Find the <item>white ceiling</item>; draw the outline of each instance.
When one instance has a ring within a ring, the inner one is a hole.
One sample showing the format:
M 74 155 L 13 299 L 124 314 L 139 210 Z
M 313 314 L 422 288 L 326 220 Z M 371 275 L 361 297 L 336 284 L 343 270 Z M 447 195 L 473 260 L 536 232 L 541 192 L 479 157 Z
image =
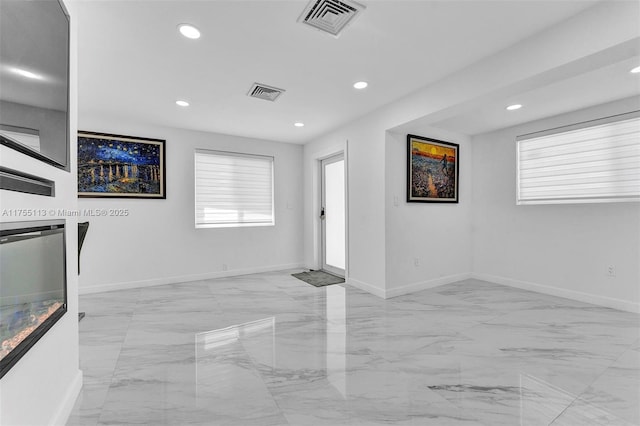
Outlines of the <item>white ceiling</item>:
M 367 7 L 362 15 L 337 39 L 296 22 L 307 1 L 217 1 L 131 1 L 79 1 L 79 92 L 80 124 L 84 114 L 131 121 L 295 143 L 304 143 L 504 49 L 569 18 L 594 5 L 597 1 L 483 1 L 360 1 Z M 583 84 L 610 82 L 614 66 L 577 77 L 575 83 L 568 78 L 556 87 L 541 86 L 527 91 L 521 101 L 544 104 L 549 93 L 563 92 L 565 101 L 550 108 L 540 105 L 540 113 L 578 107 L 639 93 L 637 80 L 605 87 L 593 94 L 584 93 Z M 533 110 L 504 120 L 504 103 L 498 99 L 492 104 L 481 105 L 440 121 L 441 126 L 472 134 L 511 124 L 529 117 Z M 287 90 L 275 103 L 247 97 L 246 93 L 254 81 Z M 177 24 L 193 23 L 202 33 L 200 40 L 188 40 L 177 34 Z M 371 85 L 364 91 L 353 90 L 352 83 L 365 79 Z M 175 105 L 175 99 L 187 99 L 192 105 L 186 109 Z M 306 123 L 302 129 L 292 126 L 297 120 Z
M 640 64 L 640 57 L 636 56 L 616 63 L 571 77 L 545 86 L 511 95 L 504 99 L 499 99 L 483 104 L 481 108 L 473 108 L 447 119 L 433 123 L 433 126 L 472 135 L 491 131 L 584 108 L 640 94 L 640 77 L 628 71 Z M 524 105 L 522 109 L 508 112 L 505 107 L 516 103 Z M 640 98 L 638 104 L 640 108 Z

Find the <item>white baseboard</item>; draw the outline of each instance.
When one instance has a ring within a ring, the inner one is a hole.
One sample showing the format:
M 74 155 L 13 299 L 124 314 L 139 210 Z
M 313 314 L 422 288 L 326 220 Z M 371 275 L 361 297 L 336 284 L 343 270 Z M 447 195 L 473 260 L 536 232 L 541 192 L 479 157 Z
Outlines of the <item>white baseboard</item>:
M 52 420 L 51 425 L 57 426 L 59 425 L 64 426 L 67 422 L 83 385 L 83 373 L 79 369 L 73 380 L 64 397 L 60 407 Z
M 379 297 L 385 299 L 385 290 L 359 280 L 350 277 L 346 279 L 346 284 L 347 284 Z
M 624 300 L 566 289 L 535 283 L 523 281 L 481 273 L 474 273 L 470 276 L 476 279 L 536 292 L 565 298 L 624 311 L 636 313 L 640 313 L 640 304 L 635 303 Z
M 409 284 L 398 287 L 391 288 L 385 290 L 385 299 L 396 297 L 401 295 L 408 294 L 432 288 L 465 280 L 472 277 L 472 273 L 462 273 L 423 281 Z
M 353 286 L 381 298 L 386 299 L 448 284 L 472 278 L 545 294 L 561 297 L 629 312 L 640 313 L 640 304 L 614 298 L 571 290 L 535 283 L 482 273 L 462 273 L 388 289 L 383 289 L 350 277 L 346 278 L 346 284 Z M 214 272 L 203 274 L 188 275 L 137 281 L 79 287 L 79 295 L 154 286 L 236 276 L 300 268 L 304 268 L 304 263 L 297 263 L 262 267 Z
M 202 274 L 198 274 L 168 277 L 145 280 L 85 286 L 79 285 L 79 295 L 98 293 L 154 286 L 179 283 L 205 280 L 260 273 L 292 269 L 303 268 L 302 263 L 297 263 L 293 264 L 288 264 L 242 269 L 214 272 Z

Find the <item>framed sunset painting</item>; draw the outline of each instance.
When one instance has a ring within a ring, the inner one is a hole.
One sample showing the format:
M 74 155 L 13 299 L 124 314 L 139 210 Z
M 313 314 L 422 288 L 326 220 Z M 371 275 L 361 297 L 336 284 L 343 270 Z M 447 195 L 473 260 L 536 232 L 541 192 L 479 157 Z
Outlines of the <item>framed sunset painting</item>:
M 413 135 L 407 135 L 407 156 L 408 160 L 407 169 L 407 202 L 458 203 L 459 154 L 459 144 Z

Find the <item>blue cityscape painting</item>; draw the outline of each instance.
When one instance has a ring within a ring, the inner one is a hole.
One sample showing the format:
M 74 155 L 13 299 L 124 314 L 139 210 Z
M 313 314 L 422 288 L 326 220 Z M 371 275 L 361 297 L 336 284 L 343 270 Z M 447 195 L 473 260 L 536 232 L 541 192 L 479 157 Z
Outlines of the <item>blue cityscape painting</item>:
M 139 198 L 166 198 L 165 189 L 165 141 L 158 139 L 148 139 L 135 137 L 80 131 L 78 135 L 78 197 L 116 197 Z

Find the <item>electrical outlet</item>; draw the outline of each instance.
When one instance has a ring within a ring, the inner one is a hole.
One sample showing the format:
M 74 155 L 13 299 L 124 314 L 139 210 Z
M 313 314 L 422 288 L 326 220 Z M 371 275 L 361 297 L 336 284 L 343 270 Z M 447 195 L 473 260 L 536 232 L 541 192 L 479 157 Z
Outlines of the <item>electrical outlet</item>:
M 610 277 L 615 277 L 616 275 L 616 269 L 614 265 L 609 265 L 607 268 L 606 275 Z
M 228 269 L 228 268 L 227 264 L 222 264 L 222 269 L 223 271 L 227 271 Z
M 417 267 L 420 265 L 419 258 L 414 258 L 414 266 Z
M 396 195 L 393 200 L 394 206 L 399 206 L 399 197 Z

